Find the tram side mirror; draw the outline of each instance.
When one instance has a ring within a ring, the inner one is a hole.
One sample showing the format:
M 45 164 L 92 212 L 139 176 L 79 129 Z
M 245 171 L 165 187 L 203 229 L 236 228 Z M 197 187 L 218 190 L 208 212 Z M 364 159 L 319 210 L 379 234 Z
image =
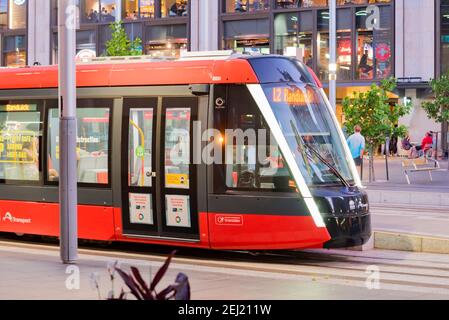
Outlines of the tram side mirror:
M 198 96 L 209 95 L 210 91 L 210 85 L 208 84 L 195 84 L 189 86 L 189 90 L 190 90 L 192 94 Z

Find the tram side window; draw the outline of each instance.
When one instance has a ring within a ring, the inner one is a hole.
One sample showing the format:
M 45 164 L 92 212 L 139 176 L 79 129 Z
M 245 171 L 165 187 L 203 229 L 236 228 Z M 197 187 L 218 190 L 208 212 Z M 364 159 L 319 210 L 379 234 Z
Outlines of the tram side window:
M 295 185 L 288 168 L 281 154 L 278 146 L 257 106 L 247 90 L 246 86 L 231 86 L 228 92 L 229 109 L 226 113 L 225 146 L 225 176 L 227 189 L 239 189 L 277 191 L 294 191 Z
M 109 134 L 110 112 L 110 108 L 77 108 L 77 151 L 78 183 L 97 184 L 103 185 L 109 183 Z M 48 181 L 59 181 L 59 116 L 58 109 L 52 109 L 49 111 L 48 128 Z
M 40 181 L 39 162 L 40 148 L 41 126 L 40 113 L 36 104 L 4 104 L 0 102 L 0 179 L 6 181 Z

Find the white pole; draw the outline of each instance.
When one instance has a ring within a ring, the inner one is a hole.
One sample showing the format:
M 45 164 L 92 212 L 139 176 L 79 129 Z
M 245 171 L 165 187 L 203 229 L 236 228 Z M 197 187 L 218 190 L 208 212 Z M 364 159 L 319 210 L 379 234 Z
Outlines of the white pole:
M 336 52 L 337 44 L 336 21 L 337 23 L 336 6 L 336 0 L 329 0 L 330 17 L 329 30 L 330 34 L 329 45 L 329 53 L 330 57 L 329 62 L 329 100 L 334 111 L 336 111 L 336 91 L 337 69 L 337 56 Z
M 62 262 L 65 264 L 75 263 L 78 259 L 77 214 L 77 165 L 76 142 L 77 131 L 76 108 L 76 64 L 75 60 L 76 40 L 77 10 L 75 0 L 58 0 L 58 23 L 59 39 L 58 43 L 59 79 L 60 144 L 60 171 L 59 190 L 60 212 L 60 254 Z

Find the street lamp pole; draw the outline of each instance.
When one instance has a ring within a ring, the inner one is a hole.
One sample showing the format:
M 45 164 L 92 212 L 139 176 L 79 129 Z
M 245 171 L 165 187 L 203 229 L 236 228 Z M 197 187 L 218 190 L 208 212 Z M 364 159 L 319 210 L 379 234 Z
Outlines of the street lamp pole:
M 75 58 L 76 38 L 77 16 L 77 8 L 74 0 L 58 0 L 58 43 L 59 79 L 59 102 L 60 124 L 59 146 L 60 166 L 59 191 L 60 211 L 60 256 L 63 263 L 68 264 L 75 263 L 78 258 L 78 252 L 77 199 L 77 164 L 76 141 L 77 131 L 76 108 L 76 65 Z
M 335 112 L 336 110 L 336 91 L 337 69 L 337 56 L 336 52 L 337 42 L 336 24 L 337 20 L 336 9 L 336 0 L 329 0 L 329 15 L 330 19 L 329 24 L 329 31 L 330 35 L 329 40 L 330 44 L 329 45 L 329 53 L 330 57 L 329 62 L 329 101 Z

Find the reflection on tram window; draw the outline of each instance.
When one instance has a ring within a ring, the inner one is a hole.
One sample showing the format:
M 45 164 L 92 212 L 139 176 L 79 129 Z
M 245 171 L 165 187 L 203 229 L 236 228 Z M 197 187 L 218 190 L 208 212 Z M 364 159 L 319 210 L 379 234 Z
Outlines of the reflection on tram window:
M 190 126 L 191 112 L 189 108 L 169 108 L 166 112 L 165 139 L 165 184 L 166 188 L 183 189 L 189 189 L 190 185 L 190 175 L 189 171 L 190 157 Z
M 147 187 L 152 187 L 152 157 L 153 153 L 152 149 L 153 135 L 153 108 L 146 108 L 144 109 L 130 109 L 129 139 L 128 162 L 128 186 Z
M 343 143 L 333 118 L 318 89 L 303 83 L 295 84 L 267 84 L 263 86 L 274 113 L 305 180 L 309 185 L 320 184 L 329 184 L 342 183 L 337 176 L 327 164 L 335 167 L 346 180 L 353 182 L 354 178 L 349 167 L 349 157 L 343 149 Z
M 109 162 L 109 124 L 110 120 L 109 113 L 109 108 L 78 108 L 77 112 L 78 134 L 77 139 L 78 183 L 101 184 L 108 184 Z M 59 178 L 59 115 L 57 109 L 51 109 L 49 113 L 48 126 L 48 156 L 48 179 L 56 182 Z
M 0 179 L 8 181 L 39 181 L 40 177 L 39 170 L 39 153 L 40 151 L 39 138 L 42 134 L 41 130 L 40 113 L 37 109 L 37 105 L 25 104 L 2 104 L 0 101 Z
M 259 110 L 247 91 L 246 87 L 240 86 L 233 86 L 230 91 L 230 107 L 227 113 L 226 128 L 233 131 L 235 135 L 226 134 L 226 184 L 227 188 L 248 189 L 263 189 L 275 191 L 290 191 L 295 190 L 295 184 L 291 177 L 290 172 L 281 154 L 277 144 Z M 245 133 L 239 136 L 239 129 Z

